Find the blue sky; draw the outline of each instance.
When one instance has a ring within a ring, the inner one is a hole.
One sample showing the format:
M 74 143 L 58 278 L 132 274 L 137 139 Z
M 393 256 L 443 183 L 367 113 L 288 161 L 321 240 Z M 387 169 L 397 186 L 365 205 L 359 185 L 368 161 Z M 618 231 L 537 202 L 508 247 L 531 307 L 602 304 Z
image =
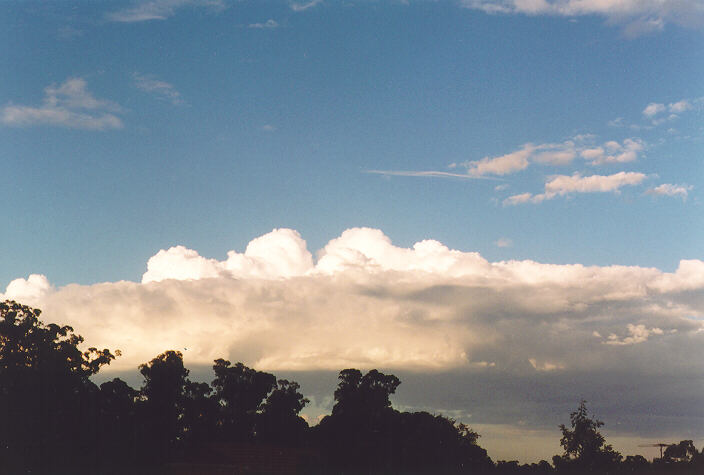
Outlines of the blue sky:
M 130 12 L 132 2 L 10 3 L 3 7 L 4 78 L 0 104 L 41 108 L 47 87 L 80 78 L 93 98 L 112 103 L 120 127 L 91 130 L 50 123 L 5 124 L 1 129 L 3 167 L 11 181 L 1 191 L 14 232 L 3 236 L 2 282 L 32 272 L 44 272 L 58 283 L 137 279 L 146 258 L 165 246 L 183 243 L 215 258 L 278 226 L 296 228 L 315 250 L 352 225 L 378 227 L 403 246 L 430 237 L 461 250 L 479 250 L 492 259 L 526 258 L 563 263 L 646 265 L 673 270 L 679 259 L 703 255 L 698 185 L 701 181 L 701 101 L 676 119 L 646 130 L 650 122 L 642 113 L 649 103 L 693 102 L 700 97 L 704 58 L 701 31 L 667 23 L 662 31 L 628 38 L 623 24 L 608 24 L 603 16 L 491 15 L 450 2 L 323 2 L 298 13 L 283 1 L 222 3 L 174 2 L 162 19 L 127 22 L 109 21 L 121 12 Z M 635 137 L 644 147 L 633 162 L 590 167 L 578 155 L 568 166 L 538 166 L 486 180 L 371 176 L 365 170 L 450 171 L 447 165 L 509 154 L 528 144 L 560 143 L 585 133 L 594 135 L 591 146 Z M 514 193 L 538 193 L 550 174 L 612 175 L 623 170 L 648 174 L 639 186 L 621 188 L 621 194 L 576 194 L 536 205 L 502 206 L 501 201 Z M 691 186 L 686 198 L 643 194 L 663 183 Z M 498 250 L 493 243 L 505 236 L 514 246 Z M 624 127 L 607 125 L 620 117 Z M 151 82 L 164 86 L 145 90 Z
M 611 284 L 613 266 L 632 266 L 647 287 L 684 296 L 671 329 L 700 335 L 691 323 L 702 316 L 699 259 L 704 258 L 703 202 L 704 12 L 698 2 L 536 0 L 398 1 L 303 1 L 153 0 L 101 2 L 5 2 L 0 9 L 0 166 L 3 172 L 0 199 L 7 232 L 0 234 L 0 287 L 7 297 L 27 295 L 65 319 L 82 321 L 59 305 L 78 283 L 89 294 L 106 285 L 157 284 L 168 279 L 236 278 L 280 278 L 327 271 L 352 258 L 338 250 L 343 243 L 367 260 L 354 262 L 397 272 L 444 271 L 443 278 L 464 278 L 480 269 L 463 261 L 476 252 L 489 263 L 536 261 L 546 266 L 529 278 L 514 268 L 519 282 L 546 282 L 580 264 Z M 619 323 L 622 332 L 588 328 L 610 351 L 646 343 L 651 338 L 669 338 L 662 311 L 649 320 L 633 308 Z M 427 238 L 465 255 L 433 248 L 434 256 L 465 262 L 452 267 L 402 253 Z M 557 363 L 557 350 L 543 359 L 523 358 L 529 371 L 570 370 L 569 362 Z M 270 258 L 272 248 L 294 251 L 291 267 L 279 267 Z M 247 357 L 278 369 L 277 360 L 244 352 Z M 582 274 L 569 274 L 579 302 Z M 405 368 L 411 363 L 391 358 L 377 364 Z M 683 360 L 673 363 L 683 378 L 691 376 Z M 251 253 L 244 250 L 260 235 L 265 243 Z M 393 262 L 375 250 L 403 255 Z M 340 260 L 320 261 L 326 254 Z

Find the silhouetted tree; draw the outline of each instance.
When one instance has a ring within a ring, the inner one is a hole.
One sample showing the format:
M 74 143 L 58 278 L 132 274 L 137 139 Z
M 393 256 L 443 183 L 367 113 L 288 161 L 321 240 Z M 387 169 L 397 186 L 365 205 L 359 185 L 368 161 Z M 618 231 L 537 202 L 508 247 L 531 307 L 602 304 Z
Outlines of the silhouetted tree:
M 149 462 L 163 463 L 173 455 L 176 447 L 182 439 L 183 426 L 181 418 L 183 413 L 188 371 L 183 364 L 182 353 L 175 351 L 168 351 L 157 356 L 149 362 L 139 366 L 139 370 L 144 378 L 144 382 L 140 392 L 139 416 L 141 425 L 141 446 L 148 449 L 144 456 Z
M 192 382 L 187 380 L 184 389 L 182 425 L 182 435 L 184 444 L 189 447 L 204 445 L 214 440 L 216 434 L 219 406 L 215 398 L 211 397 L 212 388 L 206 383 L 202 383 Z
M 276 384 L 276 379 L 274 375 L 249 368 L 241 363 L 231 366 L 231 362 L 221 359 L 217 359 L 213 367 L 215 375 L 212 385 L 215 391 L 215 399 L 220 406 L 220 414 L 218 424 L 223 440 L 244 442 L 253 440 L 255 434 L 254 430 L 257 414 L 265 397 L 272 391 Z
M 309 401 L 299 391 L 300 387 L 298 383 L 283 380 L 278 381 L 277 387 L 269 394 L 261 408 L 261 412 L 257 422 L 257 438 L 266 442 L 291 446 L 300 444 L 308 427 L 306 421 L 298 415 Z
M 626 473 L 640 474 L 646 472 L 650 466 L 650 464 L 646 458 L 640 455 L 628 455 L 622 463 L 620 471 Z
M 690 463 L 693 469 L 700 473 L 704 473 L 704 445 L 700 452 L 695 453 L 693 458 Z
M 690 461 L 698 454 L 692 440 L 683 440 L 676 444 L 672 444 L 666 448 L 663 456 L 667 461 L 688 462 Z
M 99 458 L 103 466 L 124 466 L 135 462 L 137 441 L 135 431 L 137 421 L 135 403 L 138 393 L 118 377 L 100 385 L 99 400 L 99 425 L 101 429 L 99 440 Z
M 331 415 L 322 419 L 316 432 L 332 470 L 370 470 L 374 468 L 385 467 L 392 463 L 392 448 L 395 411 L 391 408 L 390 395 L 394 393 L 401 381 L 393 375 L 386 375 L 374 369 L 363 375 L 358 369 L 345 369 L 338 374 L 339 383 L 334 395 L 335 402 Z
M 553 467 L 550 464 L 550 463 L 545 460 L 541 460 L 536 464 L 531 464 L 531 467 L 534 468 L 534 473 L 549 473 L 554 471 Z
M 414 413 L 398 412 L 391 407 L 390 397 L 400 385 L 400 380 L 395 376 L 372 370 L 365 374 L 355 369 L 347 369 L 340 372 L 338 387 L 334 394 L 335 402 L 331 415 L 324 418 L 313 431 L 326 459 L 325 472 L 354 473 L 482 473 L 491 469 L 493 465 L 485 450 L 476 445 L 478 435 L 464 424 L 458 424 L 451 419 L 422 412 Z
M 603 426 L 603 422 L 589 416 L 586 406 L 586 401 L 582 400 L 577 410 L 570 414 L 571 429 L 564 425 L 560 425 L 562 436 L 560 443 L 564 449 L 564 456 L 552 458 L 556 467 L 565 469 L 574 468 L 584 471 L 598 471 L 603 473 L 614 468 L 620 462 L 621 456 L 618 452 L 614 451 L 611 445 L 605 445 L 605 440 L 598 429 Z
M 400 380 L 394 375 L 386 375 L 374 369 L 363 375 L 358 369 L 346 369 L 339 373 L 339 383 L 334 395 L 336 403 L 333 408 L 333 415 L 347 415 L 356 416 L 362 413 L 375 414 L 386 409 L 391 406 L 390 397 L 400 384 Z
M 432 415 L 426 412 L 418 412 L 412 413 L 402 412 L 397 414 L 397 422 L 393 439 L 393 447 L 396 454 L 395 466 L 403 472 L 442 473 L 483 472 L 488 471 L 493 465 L 485 450 L 477 445 L 478 434 L 465 425 L 440 415 Z
M 530 464 L 526 463 L 521 465 L 518 461 L 512 460 L 514 461 L 499 461 L 496 465 L 496 472 L 501 475 L 516 474 L 545 474 L 554 472 L 554 468 L 547 461 L 543 460 L 537 463 L 532 463 Z
M 16 467 L 36 467 L 41 470 L 47 467 L 66 467 L 91 463 L 95 460 L 94 451 L 96 436 L 97 397 L 98 389 L 88 378 L 116 357 L 110 351 L 93 348 L 83 351 L 77 348 L 84 341 L 70 326 L 44 325 L 39 319 L 41 311 L 13 301 L 0 302 L 0 412 L 0 464 L 11 473 Z

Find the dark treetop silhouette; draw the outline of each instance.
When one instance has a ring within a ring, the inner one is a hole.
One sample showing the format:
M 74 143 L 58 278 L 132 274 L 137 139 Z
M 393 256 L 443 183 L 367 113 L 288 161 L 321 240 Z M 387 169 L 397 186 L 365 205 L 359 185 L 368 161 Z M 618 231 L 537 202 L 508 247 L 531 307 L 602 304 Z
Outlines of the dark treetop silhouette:
M 479 435 L 465 425 L 439 415 L 396 411 L 389 400 L 401 383 L 397 377 L 372 370 L 365 374 L 356 369 L 341 370 L 332 413 L 311 429 L 299 414 L 308 402 L 295 381 L 277 380 L 274 375 L 221 359 L 215 360 L 213 385 L 190 381 L 180 351 L 166 351 L 138 368 L 145 381 L 137 391 L 118 378 L 96 386 L 89 378 L 120 354 L 94 348 L 78 349 L 83 340 L 70 327 L 41 323 L 39 310 L 11 301 L 0 302 L 0 474 L 43 473 L 87 474 L 114 473 L 214 473 L 215 469 L 231 473 L 579 473 L 703 473 L 704 457 L 689 439 L 668 447 L 663 457 L 651 463 L 641 456 L 627 456 L 624 461 L 599 432 L 604 423 L 590 416 L 583 400 L 570 417 L 570 427 L 561 425 L 563 454 L 553 458 L 554 466 L 546 462 L 520 465 L 516 461 L 494 463 L 477 443 Z

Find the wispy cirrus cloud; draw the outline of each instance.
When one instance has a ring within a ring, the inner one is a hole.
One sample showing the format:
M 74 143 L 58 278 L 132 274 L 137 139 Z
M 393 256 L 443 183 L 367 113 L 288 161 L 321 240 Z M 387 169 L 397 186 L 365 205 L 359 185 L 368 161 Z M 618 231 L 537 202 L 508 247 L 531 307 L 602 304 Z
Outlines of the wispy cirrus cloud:
M 440 171 L 435 171 L 431 170 L 427 171 L 414 171 L 392 170 L 375 170 L 365 170 L 365 173 L 382 175 L 387 176 L 421 177 L 457 178 L 466 179 L 486 179 L 490 177 L 474 176 L 463 173 L 456 173 Z
M 515 173 L 526 169 L 533 161 L 545 164 L 562 165 L 570 162 L 576 155 L 573 142 L 568 141 L 562 144 L 547 144 L 535 145 L 530 143 L 523 145 L 520 149 L 500 156 L 490 157 L 485 157 L 479 160 L 468 161 L 450 164 L 448 168 L 453 169 L 462 168 L 466 169 L 466 173 L 462 173 L 439 171 L 402 171 L 380 170 L 367 170 L 371 173 L 394 176 L 433 177 L 449 178 L 498 179 L 503 176 Z
M 5 125 L 16 126 L 50 125 L 77 129 L 94 130 L 118 129 L 123 127 L 122 120 L 116 115 L 122 111 L 121 107 L 113 102 L 97 98 L 88 91 L 86 81 L 81 78 L 71 78 L 58 85 L 50 85 L 44 89 L 44 101 L 39 107 L 9 104 L 3 107 L 0 119 Z
M 260 23 L 253 23 L 248 25 L 248 28 L 259 29 L 272 29 L 280 27 L 279 23 L 272 19 L 268 19 L 266 22 Z
M 551 176 L 545 185 L 543 193 L 539 194 L 523 193 L 510 196 L 503 201 L 504 206 L 528 203 L 537 204 L 556 197 L 579 193 L 618 193 L 622 187 L 640 184 L 648 176 L 638 172 L 621 172 L 611 175 L 599 175 L 583 176 L 578 172 L 570 176 L 562 175 Z
M 626 35 L 630 37 L 663 30 L 668 23 L 697 28 L 704 26 L 704 6 L 699 0 L 462 0 L 461 4 L 466 8 L 477 9 L 492 14 L 504 14 L 547 15 L 570 17 L 596 15 L 605 18 L 609 23 L 621 25 Z
M 298 12 L 304 11 L 314 7 L 322 3 L 324 0 L 311 0 L 307 2 L 291 2 L 290 7 L 293 11 Z
M 155 20 L 164 20 L 175 15 L 179 9 L 186 7 L 198 7 L 210 9 L 212 11 L 219 11 L 225 9 L 227 4 L 222 0 L 149 0 L 136 3 L 131 7 L 106 14 L 108 20 L 116 22 L 131 23 Z
M 519 149 L 500 156 L 488 156 L 478 160 L 470 160 L 459 163 L 452 163 L 447 167 L 452 170 L 465 169 L 465 173 L 430 170 L 424 171 L 402 170 L 366 170 L 367 173 L 396 176 L 420 177 L 501 179 L 506 176 L 520 172 L 528 168 L 532 164 L 538 164 L 544 166 L 566 166 L 572 163 L 576 157 L 580 156 L 588 163 L 593 166 L 606 164 L 630 162 L 637 160 L 638 156 L 645 148 L 645 142 L 638 138 L 628 138 L 620 142 L 612 140 L 599 145 L 594 144 L 594 135 L 581 135 L 562 142 L 537 144 L 529 143 L 522 145 Z M 495 189 L 500 192 L 509 186 L 504 185 Z
M 84 31 L 72 26 L 69 25 L 61 27 L 57 30 L 57 37 L 62 40 L 71 40 L 83 36 Z
M 132 76 L 134 85 L 137 88 L 153 95 L 159 99 L 168 101 L 175 105 L 180 105 L 184 103 L 178 90 L 170 83 L 157 79 L 152 75 L 146 74 L 146 75 L 135 72 Z

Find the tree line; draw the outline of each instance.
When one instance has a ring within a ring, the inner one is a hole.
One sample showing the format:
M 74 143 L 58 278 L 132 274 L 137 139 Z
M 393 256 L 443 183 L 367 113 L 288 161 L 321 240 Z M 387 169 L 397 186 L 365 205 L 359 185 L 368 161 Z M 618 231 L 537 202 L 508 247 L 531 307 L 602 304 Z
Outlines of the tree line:
M 214 360 L 212 384 L 191 381 L 180 351 L 167 351 L 138 367 L 144 381 L 138 390 L 118 378 L 97 385 L 90 379 L 119 355 L 119 351 L 78 348 L 84 341 L 71 327 L 40 322 L 40 310 L 12 301 L 0 302 L 0 474 L 43 473 L 52 474 L 195 473 L 449 473 L 507 474 L 518 473 L 702 473 L 704 456 L 689 439 L 667 447 L 662 457 L 650 462 L 640 455 L 623 457 L 607 444 L 599 430 L 604 424 L 589 414 L 584 400 L 570 416 L 570 426 L 560 425 L 563 453 L 548 461 L 522 465 L 515 461 L 493 462 L 478 442 L 479 435 L 467 426 L 444 416 L 422 412 L 403 412 L 392 408 L 390 397 L 402 382 L 395 376 L 374 370 L 364 373 L 354 368 L 340 371 L 332 412 L 312 427 L 299 415 L 309 401 L 301 394 L 298 383 L 222 359 Z

